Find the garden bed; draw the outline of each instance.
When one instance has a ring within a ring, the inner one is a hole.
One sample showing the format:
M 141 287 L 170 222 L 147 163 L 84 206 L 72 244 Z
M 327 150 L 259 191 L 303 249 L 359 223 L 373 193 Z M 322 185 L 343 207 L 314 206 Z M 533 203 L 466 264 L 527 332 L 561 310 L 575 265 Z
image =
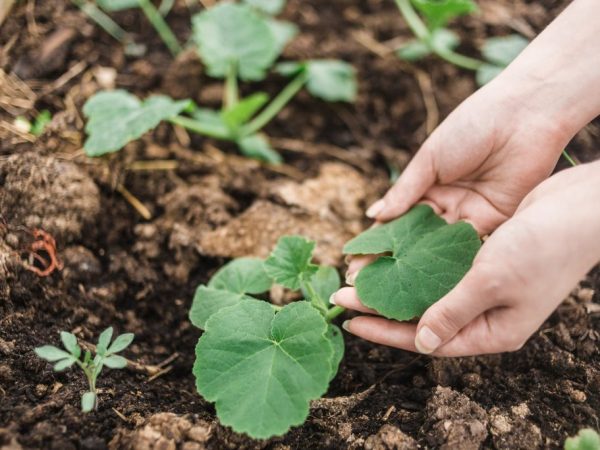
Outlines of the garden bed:
M 434 58 L 412 65 L 398 60 L 390 50 L 390 40 L 411 36 L 391 0 L 349 1 L 290 0 L 282 16 L 298 25 L 302 33 L 284 50 L 284 59 L 339 58 L 356 66 L 360 90 L 355 105 L 322 103 L 302 92 L 266 129 L 286 163 L 273 167 L 238 155 L 234 146 L 193 135 L 164 123 L 105 162 L 87 158 L 81 150 L 84 137 L 81 107 L 98 89 L 120 87 L 144 97 L 151 93 L 165 93 L 175 98 L 189 97 L 206 106 L 217 106 L 222 97 L 221 83 L 205 75 L 197 57 L 188 50 L 174 60 L 150 26 L 137 10 L 113 14 L 114 19 L 148 47 L 143 57 L 125 57 L 122 47 L 66 0 L 18 2 L 0 29 L 0 187 L 0 449 L 39 448 L 66 449 L 139 448 L 270 448 L 274 449 L 361 448 L 561 448 L 565 438 L 586 426 L 597 428 L 600 408 L 600 355 L 597 341 L 600 330 L 600 273 L 591 273 L 519 352 L 474 358 L 436 359 L 374 345 L 347 335 L 346 354 L 325 398 L 313 402 L 307 422 L 280 438 L 258 442 L 218 424 L 213 406 L 198 396 L 191 371 L 199 332 L 187 319 L 195 289 L 231 258 L 248 255 L 266 257 L 281 234 L 301 234 L 317 241 L 316 260 L 343 269 L 342 244 L 369 225 L 362 211 L 389 186 L 390 171 L 399 173 L 430 130 L 476 88 L 473 75 Z M 99 382 L 100 405 L 96 412 L 82 415 L 79 404 L 86 380 L 76 371 L 56 373 L 32 352 L 35 346 L 58 343 L 59 332 L 66 329 L 89 343 L 107 326 L 135 334 L 135 342 L 122 354 L 135 363 L 125 370 L 104 372 Z M 531 38 L 559 13 L 568 1 L 519 2 L 482 0 L 480 16 L 461 18 L 455 26 L 463 38 L 462 49 L 469 54 L 484 37 L 517 31 Z M 45 229 L 55 240 L 63 269 L 43 278 L 23 264 L 35 227 Z M 15 116 L 35 109 L 52 111 L 53 120 L 37 141 L 11 128 Z M 597 158 L 599 128 L 593 123 L 575 138 L 570 150 L 582 162 Z M 189 8 L 178 0 L 168 20 L 182 43 L 189 37 Z M 255 85 L 268 93 L 277 92 L 286 81 L 276 77 Z M 145 220 L 126 198 L 128 192 L 141 201 L 152 217 Z M 271 298 L 285 303 L 287 293 L 271 290 Z M 16 73 L 25 84 L 5 74 Z

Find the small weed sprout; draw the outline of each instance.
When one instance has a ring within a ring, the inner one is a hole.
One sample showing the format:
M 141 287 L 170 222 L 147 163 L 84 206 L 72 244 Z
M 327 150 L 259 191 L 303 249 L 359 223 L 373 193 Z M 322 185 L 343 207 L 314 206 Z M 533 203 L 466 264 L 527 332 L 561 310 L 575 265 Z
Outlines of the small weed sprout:
M 77 339 L 72 333 L 62 331 L 60 335 L 64 350 L 48 344 L 34 349 L 35 353 L 41 358 L 54 364 L 54 370 L 58 372 L 67 369 L 75 364 L 81 368 L 87 378 L 89 390 L 82 395 L 81 402 L 82 411 L 86 413 L 96 409 L 98 403 L 96 383 L 99 375 L 105 366 L 112 369 L 122 369 L 128 364 L 125 358 L 116 354 L 129 347 L 135 336 L 131 333 L 121 334 L 111 343 L 113 328 L 109 327 L 100 334 L 96 348 L 96 355 L 92 358 L 91 352 L 86 350 L 81 359 L 82 349 L 78 344 Z

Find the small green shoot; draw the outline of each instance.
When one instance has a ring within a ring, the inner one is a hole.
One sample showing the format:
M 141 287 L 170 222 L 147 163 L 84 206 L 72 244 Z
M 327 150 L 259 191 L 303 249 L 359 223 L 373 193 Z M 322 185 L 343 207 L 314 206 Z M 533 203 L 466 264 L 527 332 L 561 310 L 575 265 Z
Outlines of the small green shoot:
M 566 439 L 564 446 L 564 450 L 600 450 L 600 435 L 594 430 L 590 428 L 581 429 L 575 437 L 571 437 Z
M 428 206 L 420 204 L 401 217 L 384 225 L 367 230 L 347 243 L 344 248 L 345 254 L 390 254 L 379 258 L 361 270 L 355 282 L 358 295 L 364 305 L 374 309 L 387 318 L 399 320 L 409 320 L 422 315 L 428 307 L 448 293 L 463 277 L 471 266 L 473 260 L 481 245 L 477 232 L 469 223 L 461 222 L 449 225 Z
M 54 364 L 54 370 L 58 372 L 69 368 L 75 364 L 81 368 L 85 375 L 88 382 L 88 391 L 84 393 L 81 399 L 81 407 L 83 412 L 87 413 L 97 408 L 98 402 L 96 385 L 98 377 L 104 367 L 115 369 L 121 369 L 127 366 L 127 360 L 117 354 L 129 346 L 134 339 L 134 335 L 130 333 L 120 335 L 111 343 L 113 330 L 111 326 L 100 334 L 96 348 L 96 353 L 93 359 L 90 351 L 85 351 L 83 357 L 81 348 L 78 344 L 77 339 L 73 334 L 64 331 L 60 333 L 62 343 L 66 351 L 51 345 L 45 345 L 34 350 L 39 357 Z
M 44 132 L 46 126 L 51 122 L 52 118 L 51 113 L 47 110 L 42 110 L 35 118 L 33 121 L 30 121 L 26 118 L 22 116 L 15 117 L 15 125 L 20 131 L 31 134 L 38 137 Z

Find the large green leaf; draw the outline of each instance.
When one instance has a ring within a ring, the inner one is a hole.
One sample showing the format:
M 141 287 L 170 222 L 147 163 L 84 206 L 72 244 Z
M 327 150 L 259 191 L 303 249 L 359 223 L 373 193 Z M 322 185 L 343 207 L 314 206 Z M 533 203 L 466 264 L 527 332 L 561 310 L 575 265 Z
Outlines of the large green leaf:
M 331 295 L 339 289 L 341 284 L 340 276 L 335 268 L 330 266 L 319 266 L 317 272 L 311 277 L 309 282 L 313 290 L 317 297 L 317 301 L 326 309 L 330 307 L 329 299 Z M 311 299 L 311 294 L 303 286 L 302 290 L 305 297 Z
M 207 321 L 211 316 L 223 309 L 228 307 L 237 305 L 244 301 L 253 300 L 253 298 L 242 293 L 237 293 L 226 290 L 208 287 L 204 285 L 200 285 L 196 290 L 191 308 L 189 314 L 189 318 L 193 325 L 201 329 L 204 329 Z
M 277 15 L 282 11 L 286 4 L 286 0 L 243 0 L 248 4 L 267 14 L 272 15 Z
M 477 11 L 477 4 L 472 0 L 412 0 L 413 5 L 425 16 L 430 29 L 433 29 L 445 26 L 451 20 L 459 16 L 468 14 Z
M 329 326 L 320 313 L 306 302 L 297 302 L 286 306 L 277 314 L 268 303 L 257 301 L 246 301 L 235 307 L 226 308 L 213 315 L 206 324 L 206 330 L 200 339 L 196 348 L 196 360 L 193 370 L 198 391 L 206 400 L 215 402 L 217 414 L 222 424 L 230 426 L 237 432 L 246 433 L 254 438 L 265 438 L 286 433 L 291 426 L 300 425 L 308 415 L 310 401 L 320 397 L 327 389 L 332 370 L 331 365 L 334 353 L 332 345 L 325 335 Z
M 376 310 L 386 317 L 399 320 L 407 320 L 421 315 L 427 308 L 446 294 L 459 282 L 469 269 L 481 243 L 475 229 L 469 224 L 462 222 L 449 225 L 441 218 L 435 215 L 430 207 L 425 205 L 418 205 L 400 218 L 394 221 L 367 231 L 347 243 L 343 251 L 352 254 L 374 254 L 391 252 L 391 256 L 381 257 L 361 270 L 355 282 L 357 292 L 363 304 Z
M 267 274 L 264 268 L 264 261 L 258 258 L 252 258 L 247 257 L 235 259 L 231 261 L 219 269 L 211 279 L 208 285 L 211 288 L 229 291 L 234 293 L 243 294 L 259 294 L 268 291 L 272 285 L 272 280 Z
M 84 106 L 83 113 L 89 119 L 85 128 L 88 137 L 84 145 L 84 150 L 88 156 L 98 156 L 108 153 L 117 151 L 131 141 L 139 138 L 148 131 L 154 128 L 162 121 L 176 116 L 190 104 L 188 100 L 175 101 L 165 96 L 152 96 L 142 102 L 135 96 L 123 90 L 105 91 L 96 94 L 89 99 Z
M 318 266 L 311 263 L 312 255 L 315 245 L 315 243 L 306 239 L 301 236 L 283 236 L 278 241 L 276 247 L 265 262 L 265 269 L 268 275 L 277 282 L 290 289 L 296 290 L 300 288 L 303 281 L 307 281 L 311 276 L 317 272 Z
M 260 15 L 250 6 L 242 4 L 221 3 L 216 6 L 193 16 L 193 36 L 198 46 L 200 55 L 207 68 L 208 74 L 214 77 L 224 78 L 231 69 L 232 65 L 236 67 L 240 78 L 246 80 L 262 80 L 278 55 L 278 44 L 265 18 Z

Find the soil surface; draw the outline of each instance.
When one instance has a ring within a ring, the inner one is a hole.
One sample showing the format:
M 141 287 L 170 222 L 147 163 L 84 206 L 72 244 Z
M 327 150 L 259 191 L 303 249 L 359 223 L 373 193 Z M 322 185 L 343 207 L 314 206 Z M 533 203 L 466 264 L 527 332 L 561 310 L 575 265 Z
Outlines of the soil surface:
M 401 171 L 430 130 L 476 88 L 472 75 L 432 58 L 413 66 L 396 60 L 389 48 L 411 36 L 391 0 L 290 0 L 283 17 L 298 24 L 302 32 L 284 52 L 284 59 L 337 57 L 356 65 L 361 91 L 356 105 L 326 104 L 302 93 L 266 129 L 285 159 L 286 165 L 272 168 L 237 156 L 233 147 L 163 125 L 106 160 L 88 160 L 80 149 L 84 136 L 81 106 L 96 90 L 117 87 L 128 89 L 141 96 L 159 92 L 216 106 L 222 95 L 219 81 L 205 76 L 196 55 L 188 51 L 174 61 L 138 11 L 118 12 L 113 17 L 147 47 L 141 56 L 127 56 L 121 47 L 66 0 L 18 1 L 0 28 L 0 449 L 265 449 L 560 448 L 565 438 L 584 426 L 599 427 L 600 395 L 600 355 L 597 341 L 600 331 L 600 272 L 592 272 L 518 353 L 471 358 L 441 359 L 424 357 L 346 337 L 346 355 L 326 397 L 313 403 L 308 421 L 281 438 L 257 442 L 219 425 L 212 406 L 196 394 L 191 369 L 199 331 L 186 319 L 195 288 L 232 257 L 247 255 L 265 256 L 280 235 L 299 232 L 318 241 L 317 258 L 344 271 L 341 244 L 368 225 L 363 216 L 364 208 L 389 186 L 389 173 Z M 106 370 L 100 380 L 99 410 L 83 416 L 78 403 L 86 382 L 76 369 L 58 373 L 32 353 L 35 346 L 59 343 L 59 331 L 68 330 L 90 344 L 107 325 L 137 335 L 133 345 L 123 354 L 134 363 L 125 370 Z M 478 16 L 460 19 L 453 27 L 463 35 L 462 51 L 473 55 L 484 37 L 517 31 L 532 38 L 569 2 L 562 0 L 526 1 L 486 0 Z M 30 256 L 36 227 L 55 238 L 60 269 L 43 278 L 32 269 L 44 269 Z M 16 115 L 31 117 L 44 108 L 53 112 L 53 120 L 41 138 L 33 139 L 12 127 Z M 598 158 L 599 125 L 591 124 L 574 139 L 570 151 L 583 162 Z M 177 1 L 168 19 L 182 43 L 189 37 L 189 16 L 205 3 Z M 131 193 L 144 204 L 152 218 L 144 220 L 122 194 Z M 275 77 L 251 87 L 275 93 L 286 81 Z M 147 161 L 170 161 L 166 167 L 152 168 Z M 272 292 L 272 298 L 282 300 L 281 292 Z

